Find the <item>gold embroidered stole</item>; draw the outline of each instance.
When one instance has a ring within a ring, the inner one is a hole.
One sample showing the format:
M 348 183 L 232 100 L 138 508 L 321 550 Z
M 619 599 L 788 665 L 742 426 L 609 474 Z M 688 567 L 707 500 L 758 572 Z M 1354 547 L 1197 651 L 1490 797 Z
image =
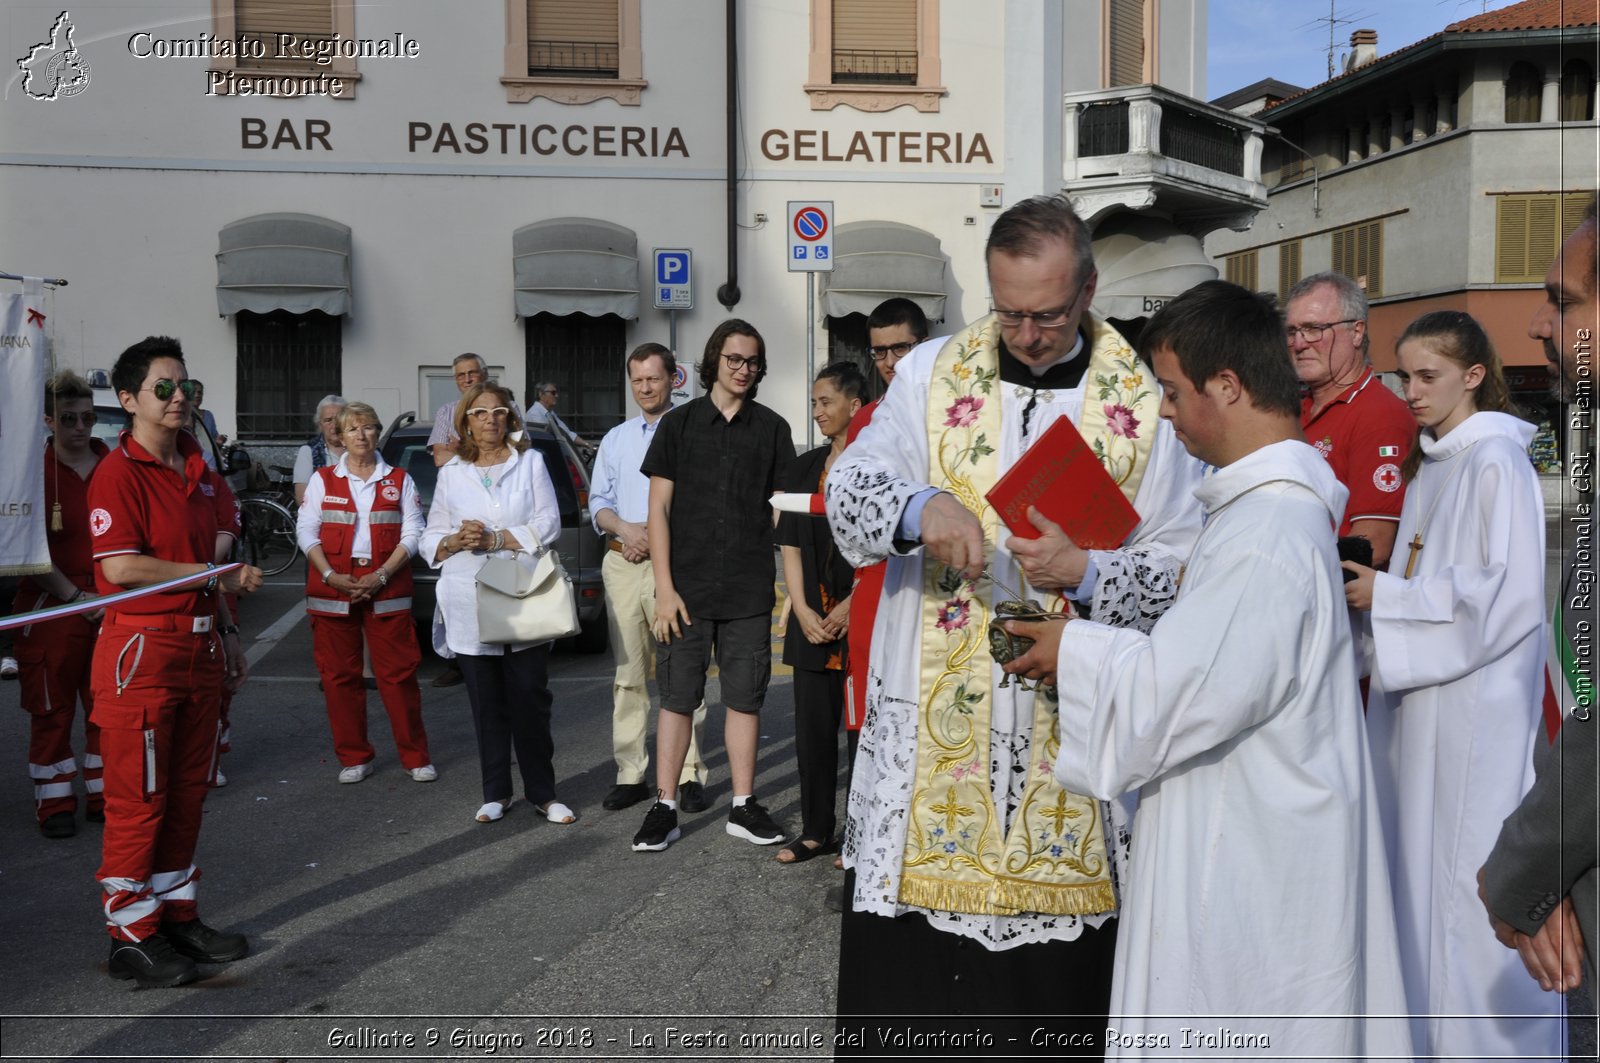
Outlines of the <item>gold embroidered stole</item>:
M 990 787 L 991 664 L 986 634 L 994 594 L 987 579 L 976 584 L 925 558 L 922 611 L 921 677 L 916 760 L 899 898 L 902 903 L 938 910 L 978 914 L 1095 914 L 1116 907 L 1099 801 L 1063 790 L 1052 776 L 1059 745 L 1055 692 L 1041 689 L 1033 699 L 1032 745 L 1022 801 L 1011 827 L 1003 836 Z M 937 356 L 929 391 L 930 484 L 950 493 L 979 518 L 984 530 L 986 563 L 1004 529 L 984 496 L 1000 476 L 998 452 L 1002 432 L 997 325 L 991 315 L 954 336 Z M 1131 503 L 1144 474 L 1155 432 L 1159 399 L 1131 349 L 1116 331 L 1087 317 L 1091 341 L 1080 430 Z

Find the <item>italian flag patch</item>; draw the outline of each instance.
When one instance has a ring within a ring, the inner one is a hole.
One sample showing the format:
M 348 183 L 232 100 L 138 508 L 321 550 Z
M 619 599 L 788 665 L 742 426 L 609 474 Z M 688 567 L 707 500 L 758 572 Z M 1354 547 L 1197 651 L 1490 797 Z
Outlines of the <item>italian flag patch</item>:
M 1381 457 L 1394 457 L 1399 455 L 1399 448 L 1396 446 L 1380 446 L 1378 449 L 1378 455 Z

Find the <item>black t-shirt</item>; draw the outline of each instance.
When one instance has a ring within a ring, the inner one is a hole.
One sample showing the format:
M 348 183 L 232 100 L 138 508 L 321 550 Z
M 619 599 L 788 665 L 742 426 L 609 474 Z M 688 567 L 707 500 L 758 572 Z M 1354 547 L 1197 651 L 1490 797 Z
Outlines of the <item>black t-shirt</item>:
M 783 489 L 794 454 L 790 428 L 783 418 L 758 402 L 746 401 L 731 421 L 704 395 L 663 415 L 640 472 L 674 481 L 669 530 L 672 579 L 691 616 L 717 620 L 734 619 L 769 613 L 775 605 L 771 493 Z

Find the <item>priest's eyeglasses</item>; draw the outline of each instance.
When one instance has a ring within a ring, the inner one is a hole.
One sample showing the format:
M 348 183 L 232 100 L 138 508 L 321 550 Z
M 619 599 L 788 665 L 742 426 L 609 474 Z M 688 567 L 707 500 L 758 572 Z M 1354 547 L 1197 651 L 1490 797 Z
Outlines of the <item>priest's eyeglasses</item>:
M 467 411 L 470 416 L 479 421 L 486 421 L 490 419 L 501 419 L 509 416 L 510 410 L 507 406 L 498 406 L 493 408 L 475 407 Z
M 754 358 L 747 358 L 735 355 L 723 355 L 723 360 L 731 371 L 738 372 L 748 367 L 754 372 L 759 372 L 762 367 L 762 360 L 759 356 Z
M 879 346 L 869 346 L 868 351 L 874 361 L 881 361 L 889 357 L 901 358 L 917 345 L 915 341 L 901 342 Z
M 1343 319 L 1338 321 L 1323 323 L 1311 323 L 1287 326 L 1285 330 L 1288 342 L 1293 342 L 1297 336 L 1304 342 L 1308 344 L 1314 344 L 1320 342 L 1329 331 L 1340 325 L 1347 325 L 1358 323 L 1360 319 Z
M 151 391 L 160 402 L 169 402 L 177 392 L 181 391 L 186 400 L 192 402 L 202 386 L 198 381 L 186 379 L 178 382 L 163 378 L 156 381 L 148 387 L 139 389 Z

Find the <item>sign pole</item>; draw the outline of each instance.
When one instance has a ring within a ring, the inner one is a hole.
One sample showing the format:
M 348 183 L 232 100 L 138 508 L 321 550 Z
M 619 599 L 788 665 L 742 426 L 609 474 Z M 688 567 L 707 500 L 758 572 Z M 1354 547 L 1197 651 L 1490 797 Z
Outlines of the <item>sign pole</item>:
M 815 320 L 814 306 L 815 292 L 815 272 L 807 272 L 807 285 L 806 338 L 807 360 L 806 394 L 809 398 L 811 385 L 815 378 L 815 344 L 814 340 Z M 808 449 L 815 447 L 815 433 L 816 425 L 815 420 L 807 416 L 807 441 Z
M 669 319 L 669 342 L 668 347 L 673 353 L 674 358 L 678 357 L 677 344 L 677 324 L 676 317 L 677 311 L 674 309 L 669 309 L 668 313 Z

